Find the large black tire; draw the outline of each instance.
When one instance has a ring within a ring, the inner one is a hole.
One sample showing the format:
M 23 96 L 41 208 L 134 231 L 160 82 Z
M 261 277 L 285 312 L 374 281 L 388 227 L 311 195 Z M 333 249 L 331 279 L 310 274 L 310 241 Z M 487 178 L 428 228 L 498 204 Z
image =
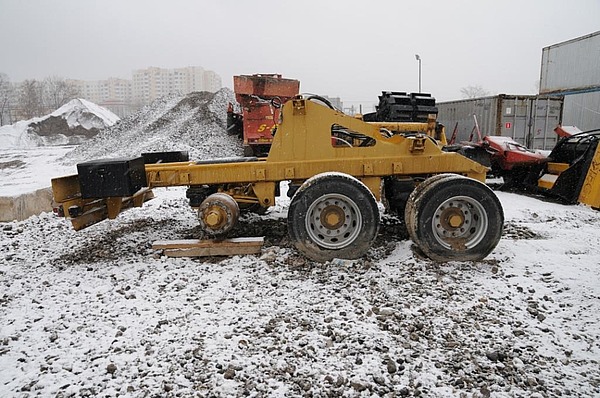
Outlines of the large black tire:
M 377 236 L 380 218 L 379 211 L 376 200 L 371 192 L 362 182 L 351 176 L 340 173 L 323 173 L 307 180 L 297 191 L 292 199 L 288 212 L 288 231 L 290 239 L 298 250 L 307 257 L 315 261 L 324 262 L 335 258 L 354 259 L 364 256 Z
M 503 230 L 504 216 L 500 202 L 492 190 L 484 184 L 476 180 L 456 175 L 445 175 L 434 179 L 409 197 L 405 213 L 405 220 L 410 237 L 426 256 L 435 261 L 477 261 L 486 257 L 498 244 Z

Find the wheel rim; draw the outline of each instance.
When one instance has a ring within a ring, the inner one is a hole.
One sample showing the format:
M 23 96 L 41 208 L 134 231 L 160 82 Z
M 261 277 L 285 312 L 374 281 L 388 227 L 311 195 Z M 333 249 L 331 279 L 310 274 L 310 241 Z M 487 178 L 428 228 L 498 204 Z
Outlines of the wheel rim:
M 432 221 L 433 233 L 438 243 L 439 243 L 447 249 L 456 250 L 463 250 L 473 248 L 483 240 L 489 227 L 489 223 L 487 214 L 480 202 L 470 197 L 464 196 L 457 196 L 449 199 L 442 203 L 435 211 Z
M 352 243 L 360 233 L 362 226 L 362 217 L 359 209 L 356 203 L 345 195 L 337 194 L 327 194 L 312 203 L 307 212 L 305 220 L 306 225 L 306 229 L 311 240 L 320 246 L 329 249 L 340 249 L 345 247 Z

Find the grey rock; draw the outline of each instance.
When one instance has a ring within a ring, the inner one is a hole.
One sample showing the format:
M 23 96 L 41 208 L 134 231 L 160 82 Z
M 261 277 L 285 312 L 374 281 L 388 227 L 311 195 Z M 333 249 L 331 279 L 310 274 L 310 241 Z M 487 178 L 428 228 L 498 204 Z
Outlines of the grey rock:
M 398 368 L 395 362 L 391 359 L 389 359 L 386 364 L 387 369 L 388 373 L 393 374 L 397 372 L 398 370 Z
M 382 386 L 386 385 L 386 379 L 382 376 L 373 376 L 373 379 L 375 383 Z
M 230 380 L 228 379 L 232 379 L 235 377 L 236 373 L 235 369 L 234 369 L 231 367 L 224 372 L 223 376 L 224 378 Z
M 107 365 L 106 369 L 107 373 L 112 374 L 114 374 L 117 370 L 117 366 L 113 363 L 111 363 Z
M 359 392 L 361 392 L 367 390 L 369 386 L 367 383 L 355 382 L 351 382 L 351 385 L 353 389 Z

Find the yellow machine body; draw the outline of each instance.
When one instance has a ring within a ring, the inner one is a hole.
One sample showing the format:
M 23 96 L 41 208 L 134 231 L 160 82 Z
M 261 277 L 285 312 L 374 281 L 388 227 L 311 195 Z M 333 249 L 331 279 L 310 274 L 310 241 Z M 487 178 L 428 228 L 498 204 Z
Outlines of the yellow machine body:
M 550 156 L 553 161 L 546 163 L 540 177 L 537 182 L 537 186 L 544 192 L 557 197 L 567 203 L 581 203 L 600 210 L 600 133 L 597 129 L 592 131 L 580 133 L 563 139 L 557 143 Z
M 456 153 L 443 152 L 435 139 L 435 123 L 367 123 L 313 102 L 302 99 L 296 99 L 285 103 L 282 114 L 282 122 L 277 129 L 268 157 L 246 162 L 195 164 L 186 162 L 150 165 L 146 165 L 147 179 L 150 187 L 228 184 L 239 185 L 250 184 L 252 192 L 263 206 L 274 205 L 275 184 L 285 180 L 302 181 L 322 172 L 337 171 L 357 177 L 367 185 L 376 197 L 380 197 L 380 177 L 393 175 L 402 176 L 428 175 L 446 172 L 452 172 L 484 181 L 487 168 Z M 355 146 L 347 141 L 349 145 L 336 145 L 332 135 L 332 126 L 346 128 L 355 139 L 372 140 L 370 146 Z M 416 132 L 413 136 L 407 137 L 397 134 L 387 138 L 380 133 L 381 128 L 396 132 Z M 243 195 L 234 192 L 233 197 L 243 199 Z
M 600 209 L 600 145 L 598 145 L 596 149 L 585 179 L 579 196 L 579 201 L 596 209 Z

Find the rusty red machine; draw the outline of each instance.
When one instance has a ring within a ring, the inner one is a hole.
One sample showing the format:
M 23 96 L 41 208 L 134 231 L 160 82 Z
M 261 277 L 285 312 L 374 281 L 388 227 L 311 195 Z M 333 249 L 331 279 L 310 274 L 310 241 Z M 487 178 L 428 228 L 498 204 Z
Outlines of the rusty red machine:
M 266 156 L 272 143 L 274 130 L 279 118 L 281 105 L 298 94 L 300 82 L 294 79 L 283 78 L 281 74 L 255 74 L 251 75 L 238 75 L 233 77 L 234 89 L 236 100 L 241 106 L 241 112 L 236 112 L 232 103 L 228 107 L 228 131 L 233 134 L 238 134 L 243 138 L 244 152 L 246 156 Z

